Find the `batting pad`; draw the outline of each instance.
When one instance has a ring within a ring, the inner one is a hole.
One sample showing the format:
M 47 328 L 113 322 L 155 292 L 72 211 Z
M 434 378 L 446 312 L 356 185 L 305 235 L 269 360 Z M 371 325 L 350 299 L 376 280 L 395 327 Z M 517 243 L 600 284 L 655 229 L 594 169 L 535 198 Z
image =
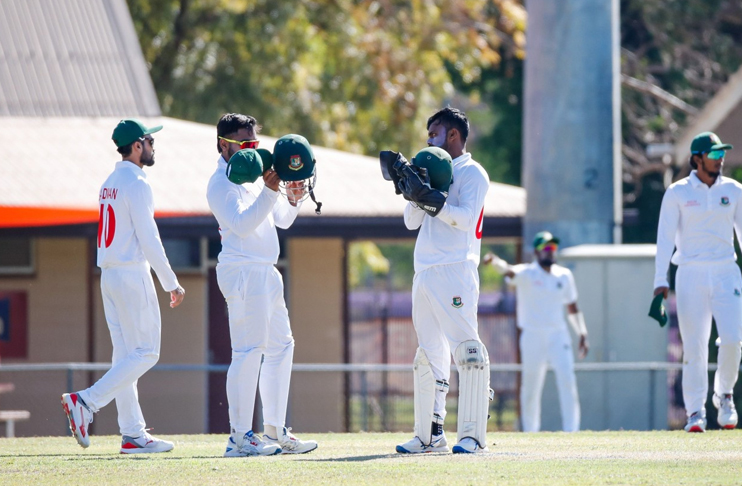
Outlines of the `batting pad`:
M 455 359 L 459 375 L 459 388 L 457 433 L 459 442 L 464 438 L 469 437 L 475 439 L 483 449 L 486 445 L 486 433 L 490 391 L 489 384 L 490 380 L 489 359 L 487 351 L 482 343 L 474 340 L 462 342 L 455 350 Z
M 435 398 L 436 391 L 442 391 L 447 392 L 449 385 L 445 380 L 436 381 L 430 363 L 424 350 L 420 346 L 417 350 L 413 364 L 414 376 L 414 404 L 415 434 L 425 446 L 430 445 L 431 441 L 431 426 L 433 421 Z

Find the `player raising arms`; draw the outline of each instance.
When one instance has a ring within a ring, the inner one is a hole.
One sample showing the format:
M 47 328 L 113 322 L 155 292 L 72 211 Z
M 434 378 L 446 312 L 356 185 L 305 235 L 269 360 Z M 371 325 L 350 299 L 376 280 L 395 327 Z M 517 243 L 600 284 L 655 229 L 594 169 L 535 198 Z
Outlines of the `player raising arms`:
M 733 146 L 721 142 L 717 134 L 705 132 L 696 136 L 691 143 L 690 165 L 694 169 L 689 176 L 676 182 L 669 187 L 663 197 L 658 228 L 654 294 L 667 298 L 669 286 L 667 274 L 670 260 L 678 266 L 675 285 L 679 326 L 683 347 L 682 390 L 688 420 L 685 430 L 689 432 L 704 432 L 706 428 L 705 404 L 708 388 L 708 347 L 713 317 L 715 321 L 720 341 L 714 384 L 713 404 L 719 409 L 718 422 L 723 429 L 736 428 L 738 417 L 732 395 L 738 376 L 741 355 L 740 342 L 742 338 L 742 276 L 735 261 L 734 230 L 740 238 L 742 227 L 742 186 L 732 179 L 721 176 L 725 152 Z
M 395 180 L 396 188 L 410 203 L 405 207 L 404 220 L 408 230 L 420 229 L 414 252 L 414 276 L 412 294 L 412 317 L 419 344 L 413 365 L 414 383 L 415 437 L 395 449 L 402 453 L 449 452 L 443 427 L 452 353 L 459 373 L 458 442 L 453 448 L 453 453 L 470 453 L 486 451 L 486 424 L 490 399 L 488 354 L 478 335 L 477 313 L 479 293 L 478 267 L 480 256 L 484 199 L 489 187 L 489 178 L 484 169 L 465 150 L 470 125 L 465 114 L 457 109 L 443 108 L 428 119 L 428 148 L 417 153 L 411 166 L 401 154 L 387 151 L 380 154 L 384 176 Z
M 93 415 L 115 398 L 122 441 L 121 453 L 146 453 L 171 451 L 174 443 L 152 437 L 146 430 L 144 418 L 138 401 L 137 380 L 158 361 L 160 349 L 161 317 L 150 266 L 154 269 L 164 290 L 171 293 L 170 307 L 177 307 L 183 300 L 184 292 L 170 266 L 163 247 L 154 218 L 153 195 L 143 168 L 154 165 L 154 140 L 151 134 L 161 130 L 161 126 L 147 128 L 137 120 L 127 119 L 121 121 L 114 130 L 112 137 L 122 158 L 101 188 L 99 196 L 100 216 L 98 231 L 97 263 L 101 270 L 101 289 L 105 315 L 113 345 L 112 368 L 91 387 L 80 392 L 62 395 L 62 403 L 75 439 L 84 449 L 90 445 L 88 426 L 93 420 Z
M 222 245 L 216 269 L 218 284 L 228 306 L 232 359 L 227 375 L 227 393 L 231 431 L 224 457 L 242 457 L 283 453 L 305 453 L 317 448 L 317 442 L 298 440 L 285 425 L 294 349 L 294 342 L 285 301 L 282 277 L 275 267 L 279 254 L 279 244 L 276 227 L 287 228 L 294 222 L 306 191 L 303 180 L 286 183 L 287 197 L 279 197 L 279 174 L 272 169 L 263 171 L 263 162 L 256 150 L 258 146 L 257 134 L 260 128 L 254 117 L 231 113 L 222 116 L 217 125 L 217 148 L 220 154 L 215 171 L 208 184 L 207 195 L 209 206 L 218 222 Z M 281 168 L 290 162 L 313 174 L 314 157 L 305 138 L 294 135 L 280 138 Z M 264 436 L 260 437 L 252 429 L 256 392 L 258 385 L 263 406 Z M 234 178 L 239 174 L 253 175 L 248 178 Z M 230 176 L 226 175 L 229 161 Z

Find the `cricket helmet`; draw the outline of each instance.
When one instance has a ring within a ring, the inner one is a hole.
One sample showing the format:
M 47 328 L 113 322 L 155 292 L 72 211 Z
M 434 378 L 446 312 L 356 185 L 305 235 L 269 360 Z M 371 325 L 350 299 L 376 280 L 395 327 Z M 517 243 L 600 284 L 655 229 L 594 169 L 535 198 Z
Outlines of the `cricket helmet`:
M 427 169 L 431 187 L 441 191 L 447 192 L 453 180 L 453 169 L 451 156 L 443 149 L 436 147 L 427 147 L 416 154 L 411 161 L 413 165 Z

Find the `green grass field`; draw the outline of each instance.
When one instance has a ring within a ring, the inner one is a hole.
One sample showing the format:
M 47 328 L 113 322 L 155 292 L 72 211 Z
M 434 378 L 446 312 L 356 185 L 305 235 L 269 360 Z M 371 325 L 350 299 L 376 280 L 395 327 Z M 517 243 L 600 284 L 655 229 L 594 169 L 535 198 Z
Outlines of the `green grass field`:
M 536 485 L 542 484 L 617 485 L 625 484 L 658 485 L 742 484 L 742 430 L 690 434 L 679 432 L 598 432 L 525 434 L 521 433 L 492 433 L 487 437 L 491 453 L 477 455 L 428 454 L 420 456 L 394 454 L 394 446 L 408 438 L 408 434 L 388 433 L 327 434 L 301 434 L 320 441 L 319 450 L 303 455 L 226 459 L 221 457 L 225 442 L 225 436 L 209 435 L 162 436 L 177 443 L 173 452 L 141 456 L 125 456 L 118 453 L 119 437 L 110 436 L 94 437 L 90 448 L 83 450 L 69 437 L 0 439 L 0 484 L 6 485 L 51 484 L 57 485 L 118 484 L 156 485 L 181 484 L 265 485 L 270 484 L 423 484 L 438 485 L 461 484 Z M 456 434 L 447 433 L 452 443 Z

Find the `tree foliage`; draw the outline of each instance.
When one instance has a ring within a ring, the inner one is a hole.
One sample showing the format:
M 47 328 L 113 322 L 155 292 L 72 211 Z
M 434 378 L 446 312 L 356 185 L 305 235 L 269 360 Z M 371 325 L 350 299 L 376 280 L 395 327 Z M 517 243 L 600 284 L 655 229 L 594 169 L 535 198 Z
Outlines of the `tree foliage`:
M 223 112 L 236 111 L 253 114 L 264 127 L 264 132 L 278 136 L 291 132 L 303 133 L 312 143 L 372 155 L 385 148 L 396 148 L 411 154 L 424 146 L 426 117 L 456 97 L 452 77 L 470 85 L 482 79 L 482 71 L 500 65 L 503 56 L 523 56 L 525 15 L 521 2 L 504 0 L 319 0 L 303 2 L 282 2 L 259 0 L 128 0 L 135 25 L 165 115 L 213 124 Z

